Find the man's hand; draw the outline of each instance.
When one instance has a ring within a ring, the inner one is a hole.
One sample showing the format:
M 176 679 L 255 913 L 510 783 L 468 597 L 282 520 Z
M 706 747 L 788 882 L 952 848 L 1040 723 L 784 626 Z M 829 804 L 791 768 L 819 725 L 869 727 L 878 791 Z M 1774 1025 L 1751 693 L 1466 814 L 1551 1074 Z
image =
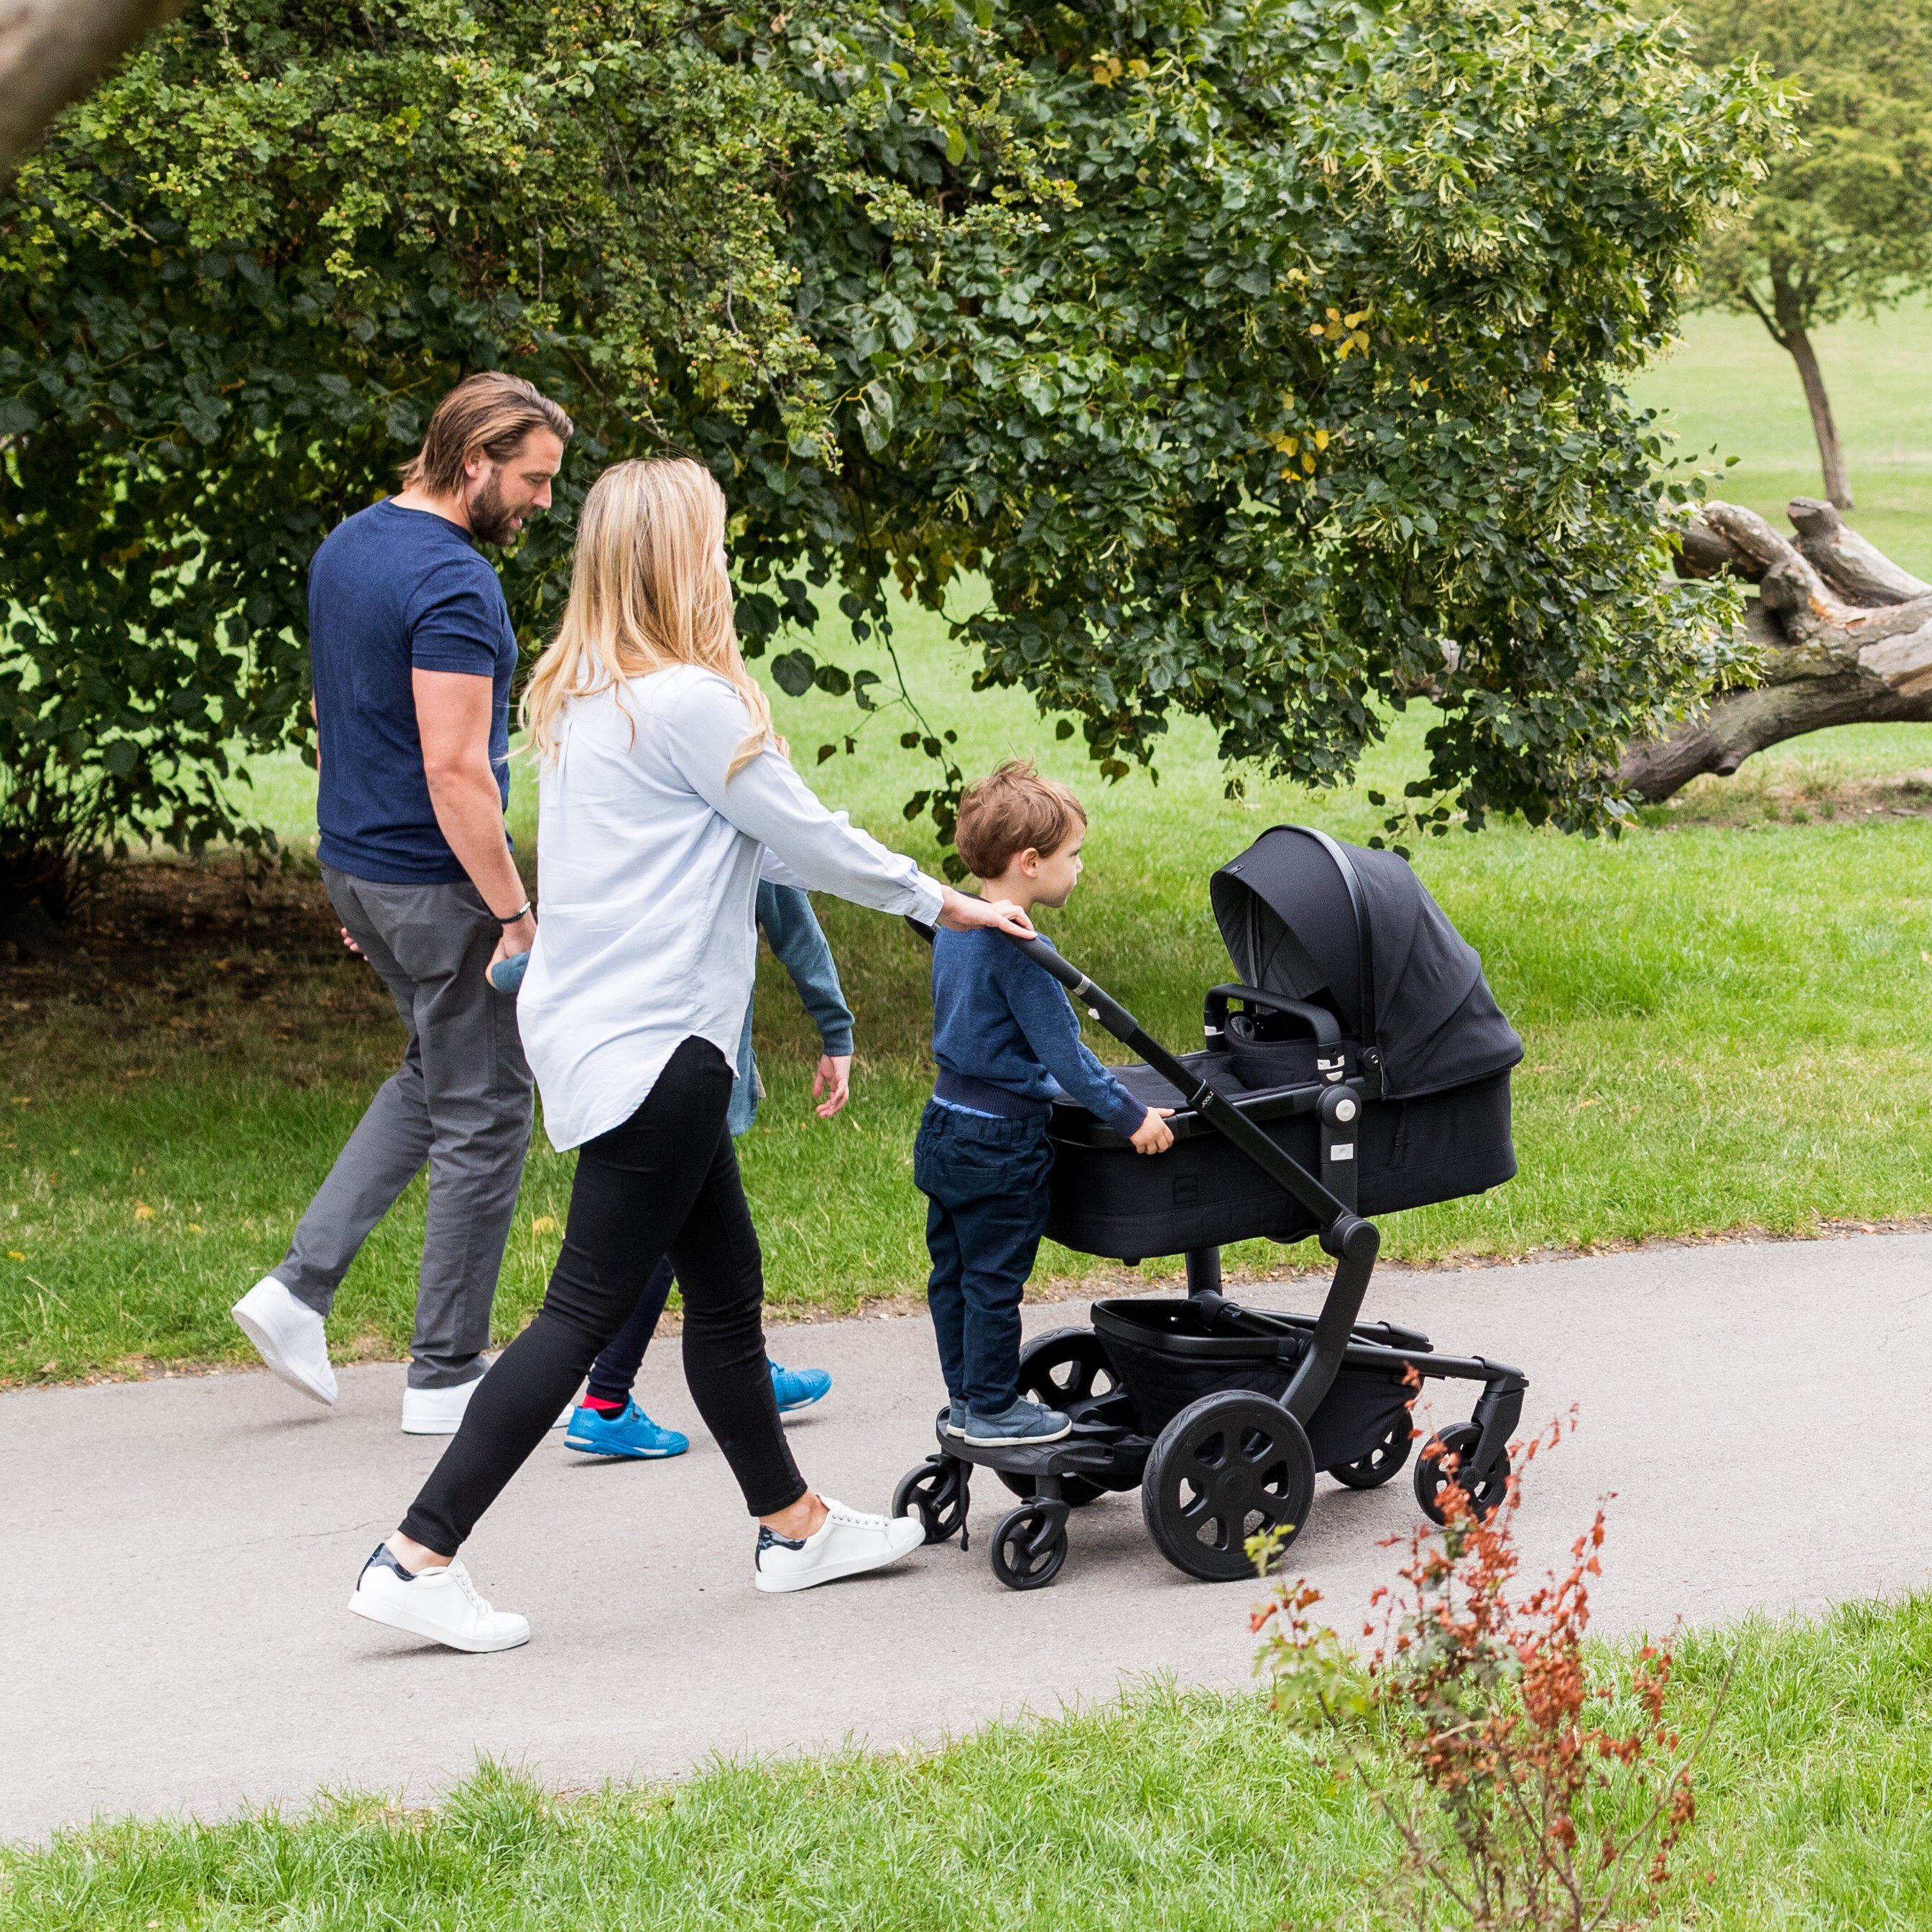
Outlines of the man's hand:
M 536 922 L 533 916 L 526 913 L 521 919 L 502 928 L 501 938 L 489 962 L 486 973 L 502 961 L 530 952 L 533 946 L 536 934 Z
M 1166 1123 L 1174 1108 L 1149 1107 L 1139 1126 L 1130 1137 L 1130 1143 L 1137 1152 L 1149 1155 L 1161 1153 L 1172 1146 L 1174 1136 Z
M 851 1054 L 825 1054 L 819 1060 L 811 1094 L 814 1101 L 823 1100 L 815 1110 L 820 1118 L 830 1119 L 842 1110 L 849 1099 Z
M 965 931 L 979 928 L 995 928 L 1016 938 L 1028 939 L 1038 937 L 1029 917 L 1017 904 L 1010 901 L 988 901 L 944 887 L 944 902 L 938 923 L 954 931 Z
M 339 928 L 342 941 L 346 949 L 357 957 L 364 956 L 362 948 L 345 926 Z

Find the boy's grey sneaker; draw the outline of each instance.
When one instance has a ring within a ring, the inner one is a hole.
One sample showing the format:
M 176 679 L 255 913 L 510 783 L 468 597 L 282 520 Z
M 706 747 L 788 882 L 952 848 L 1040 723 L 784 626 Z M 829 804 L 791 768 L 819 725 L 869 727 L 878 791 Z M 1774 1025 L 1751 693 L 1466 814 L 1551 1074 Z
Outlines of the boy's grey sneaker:
M 952 1399 L 950 1402 L 946 1432 L 949 1436 L 957 1438 L 964 1438 L 968 1411 L 965 1402 Z
M 1026 1398 L 1018 1397 L 1006 1408 L 989 1416 L 967 1409 L 962 1438 L 968 1443 L 982 1446 L 1042 1444 L 1057 1440 L 1070 1432 L 1072 1425 L 1067 1415 Z

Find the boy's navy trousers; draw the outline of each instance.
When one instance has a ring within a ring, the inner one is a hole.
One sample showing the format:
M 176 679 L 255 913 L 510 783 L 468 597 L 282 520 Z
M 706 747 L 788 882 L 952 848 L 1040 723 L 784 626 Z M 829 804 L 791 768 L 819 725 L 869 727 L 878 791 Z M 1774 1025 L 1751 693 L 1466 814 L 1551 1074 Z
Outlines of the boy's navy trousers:
M 1006 1408 L 1016 1399 L 1021 1332 L 1018 1306 L 1047 1223 L 1052 1154 L 1045 1118 L 1004 1119 L 964 1112 L 928 1101 L 914 1146 L 914 1178 L 929 1201 L 926 1234 L 932 1263 L 928 1298 L 949 1396 L 984 1416 Z

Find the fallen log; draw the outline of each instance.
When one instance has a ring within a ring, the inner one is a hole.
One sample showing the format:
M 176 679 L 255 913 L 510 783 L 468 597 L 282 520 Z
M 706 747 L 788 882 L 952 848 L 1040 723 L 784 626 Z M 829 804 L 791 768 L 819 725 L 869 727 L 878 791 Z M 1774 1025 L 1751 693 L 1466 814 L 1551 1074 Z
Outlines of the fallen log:
M 1619 770 L 1624 783 L 1648 802 L 1666 799 L 1701 773 L 1732 774 L 1753 754 L 1794 736 L 1847 722 L 1932 722 L 1932 586 L 1906 572 L 1844 524 L 1829 502 L 1798 498 L 1788 508 L 1797 540 L 1787 539 L 1755 512 L 1722 502 L 1709 502 L 1688 528 L 1677 567 L 1688 578 L 1728 572 L 1758 586 L 1748 604 L 1747 629 L 1762 652 L 1757 682 L 1717 694 L 1704 713 L 1663 740 L 1630 746 Z

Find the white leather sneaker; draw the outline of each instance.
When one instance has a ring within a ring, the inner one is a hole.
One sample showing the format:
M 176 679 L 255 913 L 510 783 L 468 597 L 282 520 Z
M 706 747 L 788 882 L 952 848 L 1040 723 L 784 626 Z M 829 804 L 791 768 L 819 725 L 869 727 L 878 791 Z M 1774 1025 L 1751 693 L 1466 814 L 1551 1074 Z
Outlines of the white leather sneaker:
M 754 1555 L 754 1583 L 760 1592 L 791 1592 L 885 1567 L 920 1547 L 925 1540 L 922 1525 L 910 1516 L 890 1518 L 855 1511 L 826 1497 L 826 1520 L 809 1538 L 800 1540 L 784 1538 L 761 1526 Z
M 529 1622 L 522 1616 L 496 1610 L 478 1593 L 461 1560 L 412 1575 L 404 1568 L 385 1543 L 379 1545 L 364 1567 L 349 1604 L 350 1611 L 368 1619 L 469 1653 L 485 1653 L 509 1649 L 525 1644 L 531 1636 Z
M 459 1430 L 472 1397 L 483 1378 L 479 1377 L 454 1388 L 431 1389 L 405 1388 L 400 1426 L 402 1432 L 414 1435 L 438 1436 L 454 1436 Z M 575 1410 L 574 1400 L 550 1426 L 553 1428 L 567 1426 Z
M 272 1275 L 262 1278 L 231 1308 L 232 1318 L 260 1354 L 266 1366 L 281 1380 L 316 1401 L 332 1406 L 338 1399 L 338 1383 L 328 1355 L 323 1318 L 296 1298 L 283 1283 Z

